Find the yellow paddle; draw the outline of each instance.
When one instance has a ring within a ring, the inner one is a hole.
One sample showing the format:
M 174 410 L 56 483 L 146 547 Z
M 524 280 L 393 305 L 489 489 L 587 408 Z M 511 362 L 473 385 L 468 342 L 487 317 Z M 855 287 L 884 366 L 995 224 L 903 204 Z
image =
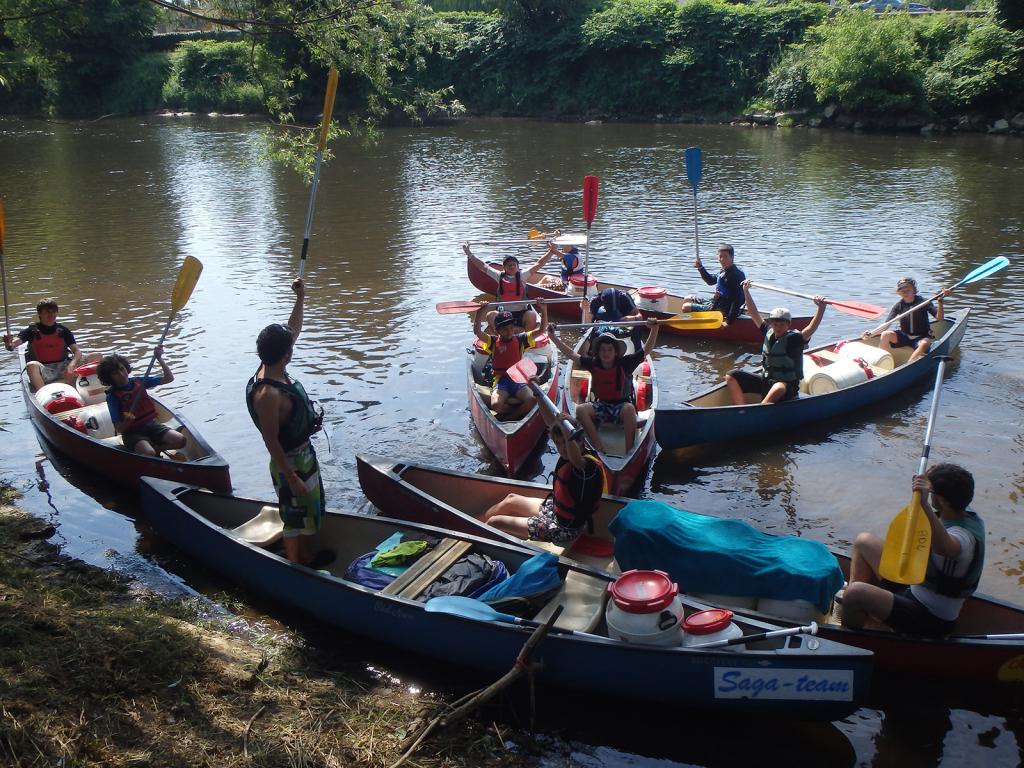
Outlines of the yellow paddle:
M 171 302 L 172 309 L 150 361 L 145 374 L 146 378 L 150 377 L 156 358 L 156 349 L 163 345 L 171 323 L 176 315 L 187 303 L 197 283 L 203 268 L 202 263 L 194 257 L 187 256 L 180 271 L 175 285 L 172 291 Z M 132 412 L 142 391 L 141 387 L 127 410 Z
M 910 504 L 903 508 L 891 521 L 884 544 L 878 573 L 887 580 L 902 584 L 918 584 L 924 580 L 931 549 L 931 524 L 922 507 L 920 492 L 914 491 Z M 939 357 L 938 366 L 932 401 L 925 434 L 923 451 L 920 461 L 917 474 L 923 474 L 926 470 L 931 444 L 931 438 L 938 407 L 940 393 L 947 357 Z
M 305 268 L 310 238 L 312 221 L 315 205 L 323 154 L 327 143 L 334 105 L 339 76 L 336 68 L 332 67 L 329 70 L 324 102 L 320 134 L 315 157 L 314 173 L 311 186 L 311 190 L 304 230 L 304 235 L 298 273 L 300 280 L 304 277 Z
M 677 315 L 670 318 L 656 320 L 656 324 L 682 330 L 712 330 L 720 328 L 723 323 L 723 314 L 718 311 L 704 311 Z M 626 327 L 647 325 L 647 320 L 637 321 L 598 322 L 571 324 L 557 324 L 555 328 L 562 329 L 585 328 L 604 326 Z

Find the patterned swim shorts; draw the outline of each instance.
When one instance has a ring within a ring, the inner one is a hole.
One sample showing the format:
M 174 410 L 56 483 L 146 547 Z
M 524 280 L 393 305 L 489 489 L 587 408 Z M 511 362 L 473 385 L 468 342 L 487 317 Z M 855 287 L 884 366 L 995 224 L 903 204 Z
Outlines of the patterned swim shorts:
M 626 403 L 612 403 L 598 400 L 592 403 L 595 421 L 599 424 L 603 423 L 610 424 L 617 424 L 622 422 L 622 409 Z
M 550 542 L 562 546 L 569 546 L 581 535 L 582 529 L 571 528 L 561 525 L 558 521 L 553 509 L 553 500 L 549 497 L 543 502 L 537 515 L 529 518 L 527 524 L 529 538 L 533 540 Z
M 287 454 L 289 463 L 306 487 L 306 492 L 301 496 L 294 495 L 283 472 L 271 460 L 270 465 L 271 474 L 278 496 L 280 513 L 284 526 L 283 536 L 287 538 L 303 535 L 313 535 L 318 532 L 325 507 L 325 500 L 322 480 L 315 451 L 309 442 Z

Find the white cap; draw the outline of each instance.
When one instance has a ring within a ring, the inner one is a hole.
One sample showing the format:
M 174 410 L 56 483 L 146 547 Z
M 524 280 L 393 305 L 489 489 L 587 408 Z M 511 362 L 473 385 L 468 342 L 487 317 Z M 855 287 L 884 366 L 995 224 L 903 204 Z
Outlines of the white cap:
M 780 320 L 791 321 L 791 314 L 788 309 L 781 307 L 777 307 L 770 312 L 769 316 L 769 320 Z

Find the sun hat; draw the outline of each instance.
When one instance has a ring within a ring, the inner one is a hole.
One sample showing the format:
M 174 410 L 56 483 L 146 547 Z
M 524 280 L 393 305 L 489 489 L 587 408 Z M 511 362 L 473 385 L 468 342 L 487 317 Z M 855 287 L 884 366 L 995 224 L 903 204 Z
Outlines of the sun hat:
M 620 356 L 625 354 L 627 348 L 625 342 L 612 334 L 606 332 L 600 334 L 595 341 L 593 347 L 595 355 L 599 346 L 604 343 L 611 342 L 616 349 L 618 355 Z
M 777 307 L 772 310 L 769 315 L 769 320 L 778 320 L 791 321 L 792 318 L 789 310 L 782 307 Z

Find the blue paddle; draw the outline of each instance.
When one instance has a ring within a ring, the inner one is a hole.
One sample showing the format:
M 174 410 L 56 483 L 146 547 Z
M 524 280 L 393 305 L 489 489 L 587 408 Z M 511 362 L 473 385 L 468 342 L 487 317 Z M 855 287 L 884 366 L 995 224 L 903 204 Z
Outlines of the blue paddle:
M 472 598 L 461 596 L 441 596 L 432 598 L 425 603 L 425 610 L 429 612 L 446 613 L 476 620 L 509 623 L 532 627 L 540 626 L 538 622 L 531 621 L 509 614 L 500 612 L 480 601 Z
M 697 190 L 702 174 L 702 155 L 700 147 L 690 147 L 685 150 L 685 160 L 686 174 L 693 191 L 694 215 L 695 245 L 696 261 L 700 262 L 699 249 L 699 239 L 697 213 L 698 213 L 697 202 Z

